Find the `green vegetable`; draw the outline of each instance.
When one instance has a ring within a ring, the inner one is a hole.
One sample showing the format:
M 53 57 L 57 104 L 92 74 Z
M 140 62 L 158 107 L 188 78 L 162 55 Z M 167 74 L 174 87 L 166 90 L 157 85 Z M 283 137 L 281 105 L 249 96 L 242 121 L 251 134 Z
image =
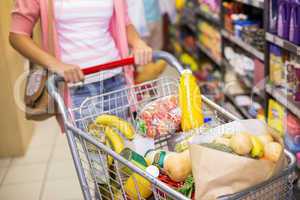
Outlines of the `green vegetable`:
M 179 192 L 189 198 L 192 198 L 192 194 L 194 190 L 194 181 L 193 176 L 190 175 L 185 181 L 184 185 L 180 188 L 178 189 L 178 193 Z
M 137 123 L 138 131 L 139 129 L 140 133 L 142 136 L 146 136 L 147 132 L 147 126 L 144 120 L 138 120 Z
M 234 155 L 234 153 L 233 149 L 223 144 L 215 143 L 202 143 L 201 145 L 205 147 L 221 151 L 229 153 L 233 153 Z

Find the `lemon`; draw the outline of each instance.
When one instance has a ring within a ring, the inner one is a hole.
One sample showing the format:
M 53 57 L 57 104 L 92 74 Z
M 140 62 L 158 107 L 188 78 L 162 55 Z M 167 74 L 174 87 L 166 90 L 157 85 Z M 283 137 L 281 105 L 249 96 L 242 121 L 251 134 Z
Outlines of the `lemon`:
M 134 173 L 128 178 L 128 179 L 125 184 L 125 190 L 126 194 L 131 198 L 129 199 L 135 200 L 139 199 L 139 194 L 142 199 L 146 199 L 152 195 L 152 187 L 151 182 L 146 179 L 138 174 Z M 152 176 L 152 177 L 157 178 L 159 175 L 159 169 L 155 166 L 151 165 L 146 168 L 146 172 Z
M 140 193 L 140 197 L 146 199 L 152 195 L 152 191 L 151 182 L 150 182 L 146 179 L 138 174 L 134 173 L 127 179 L 127 180 L 125 184 L 125 191 L 128 196 L 133 200 L 137 200 L 139 199 L 139 195 Z

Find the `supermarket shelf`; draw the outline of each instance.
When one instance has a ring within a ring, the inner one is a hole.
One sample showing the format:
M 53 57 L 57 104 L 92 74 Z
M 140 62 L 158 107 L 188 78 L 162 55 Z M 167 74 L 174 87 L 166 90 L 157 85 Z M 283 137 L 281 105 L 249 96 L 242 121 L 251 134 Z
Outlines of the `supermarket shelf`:
M 266 92 L 280 103 L 286 107 L 290 112 L 294 114 L 299 118 L 300 118 L 300 101 L 299 103 L 295 102 L 291 96 L 287 96 L 284 92 L 279 89 L 275 87 L 270 84 L 267 84 L 266 87 Z
M 196 11 L 196 14 L 201 17 L 205 19 L 205 20 L 210 22 L 216 25 L 220 26 L 221 24 L 220 19 L 217 17 L 215 17 L 211 15 L 204 12 L 198 8 Z
M 277 46 L 282 47 L 282 48 L 291 52 L 297 55 L 300 55 L 300 46 L 298 46 L 292 43 L 277 36 L 270 33 L 266 33 L 266 40 L 277 45 Z
M 264 53 L 261 52 L 256 49 L 252 46 L 246 43 L 239 38 L 233 35 L 226 31 L 227 30 L 222 29 L 221 32 L 222 36 L 226 38 L 243 49 L 249 53 L 253 55 L 259 59 L 263 61 L 264 61 Z
M 252 6 L 257 8 L 264 9 L 264 1 L 262 0 L 236 0 L 234 1 L 238 2 Z
M 253 86 L 253 84 L 251 80 L 247 77 L 243 76 L 237 72 L 236 72 L 234 68 L 227 60 L 223 59 L 222 64 L 227 68 L 233 70 L 239 79 L 244 83 L 247 88 L 252 88 Z
M 197 42 L 197 46 L 201 51 L 202 52 L 207 56 L 216 64 L 219 66 L 221 66 L 221 61 L 220 61 L 215 58 L 214 57 L 210 52 L 201 45 L 198 43 Z
M 222 62 L 223 66 L 225 66 L 225 67 L 234 71 L 235 71 L 235 72 L 239 80 L 244 83 L 244 84 L 247 88 L 251 89 L 252 93 L 256 94 L 258 96 L 264 99 L 264 95 L 258 88 L 254 86 L 252 81 L 247 77 L 244 76 L 240 74 L 234 70 L 234 67 L 230 65 L 230 64 L 227 60 L 223 59 Z
M 228 102 L 231 102 L 234 106 L 241 114 L 245 119 L 251 119 L 253 118 L 244 107 L 238 106 L 235 101 L 234 97 L 230 94 L 225 94 L 226 98 L 230 101 Z

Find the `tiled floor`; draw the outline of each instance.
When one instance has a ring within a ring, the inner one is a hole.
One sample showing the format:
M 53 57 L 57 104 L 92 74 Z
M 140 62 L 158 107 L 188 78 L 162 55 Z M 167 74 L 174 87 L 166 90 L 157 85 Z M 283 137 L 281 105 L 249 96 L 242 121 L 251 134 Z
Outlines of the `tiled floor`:
M 83 199 L 70 152 L 68 146 L 66 137 L 60 133 L 57 123 L 55 119 L 52 119 L 36 124 L 35 128 L 35 132 L 28 150 L 25 156 L 20 158 L 14 158 L 0 159 L 0 200 L 78 200 Z M 163 75 L 176 76 L 177 74 L 175 70 L 168 68 Z
M 58 126 L 54 118 L 44 122 L 36 124 L 35 133 L 29 148 L 25 156 L 20 158 L 16 158 L 0 159 L 0 199 L 4 200 L 78 200 L 83 199 L 81 193 L 74 166 L 68 147 L 66 137 L 60 134 Z

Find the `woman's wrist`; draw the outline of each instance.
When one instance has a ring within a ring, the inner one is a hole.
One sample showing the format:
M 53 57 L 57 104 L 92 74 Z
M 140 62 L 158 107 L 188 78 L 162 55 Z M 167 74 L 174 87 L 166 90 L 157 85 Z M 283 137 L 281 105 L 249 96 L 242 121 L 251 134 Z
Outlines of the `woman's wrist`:
M 61 69 L 63 64 L 64 63 L 62 63 L 56 59 L 52 59 L 54 60 L 49 60 L 49 63 L 46 65 L 48 70 L 52 72 L 57 73 L 59 72 L 59 69 Z
M 142 39 L 139 38 L 137 39 L 133 42 L 132 47 L 133 49 L 136 48 L 148 46 Z

